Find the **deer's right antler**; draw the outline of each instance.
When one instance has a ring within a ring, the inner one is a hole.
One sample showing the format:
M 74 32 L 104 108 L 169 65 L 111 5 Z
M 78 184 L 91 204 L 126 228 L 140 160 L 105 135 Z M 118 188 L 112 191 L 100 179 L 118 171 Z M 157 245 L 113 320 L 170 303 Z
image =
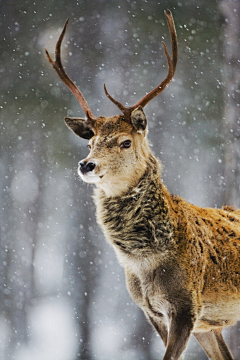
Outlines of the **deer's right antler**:
M 105 92 L 107 96 L 124 114 L 127 119 L 126 120 L 130 121 L 131 112 L 139 106 L 143 107 L 155 97 L 159 94 L 165 89 L 172 79 L 175 73 L 177 61 L 178 53 L 177 40 L 177 36 L 174 22 L 172 14 L 170 10 L 166 10 L 168 11 L 164 11 L 165 16 L 167 20 L 169 31 L 171 36 L 172 50 L 172 59 L 168 53 L 165 43 L 163 42 L 164 49 L 165 55 L 168 61 L 168 73 L 165 79 L 155 88 L 147 94 L 139 101 L 134 105 L 130 107 L 126 107 L 118 101 L 111 96 L 107 91 L 105 84 L 104 86 Z
M 56 44 L 55 53 L 55 61 L 53 61 L 49 54 L 47 50 L 45 49 L 46 54 L 49 61 L 50 62 L 60 78 L 64 83 L 71 91 L 74 94 L 83 110 L 87 118 L 86 122 L 88 122 L 90 126 L 90 124 L 95 120 L 95 117 L 92 112 L 83 95 L 79 89 L 76 85 L 67 74 L 64 69 L 62 65 L 61 58 L 61 44 L 68 24 L 69 18 L 68 18 L 65 23 L 64 27 Z

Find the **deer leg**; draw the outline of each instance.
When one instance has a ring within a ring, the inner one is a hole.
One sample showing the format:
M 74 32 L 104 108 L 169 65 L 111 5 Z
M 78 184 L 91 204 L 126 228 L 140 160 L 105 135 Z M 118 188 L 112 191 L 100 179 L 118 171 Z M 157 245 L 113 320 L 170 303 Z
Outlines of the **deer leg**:
M 161 321 L 155 321 L 152 317 L 148 316 L 148 318 L 154 328 L 157 332 L 161 338 L 166 348 L 167 345 L 168 335 L 168 330 L 166 325 Z
M 151 317 L 147 315 L 148 318 L 150 322 L 161 338 L 166 348 L 167 344 L 168 338 L 168 331 L 167 327 L 164 323 L 163 321 L 157 321 Z M 183 356 L 182 355 L 179 359 L 179 360 L 183 360 Z
M 166 350 L 163 360 L 180 360 L 181 356 L 187 345 L 194 323 L 194 321 L 188 311 L 184 313 L 178 314 L 173 317 L 171 321 L 170 329 L 167 343 Z
M 214 330 L 207 332 L 198 333 L 194 333 L 194 335 L 197 340 L 204 350 L 208 357 L 212 360 L 234 360 L 232 355 L 225 342 L 221 333 L 221 332 L 220 328 L 219 330 Z

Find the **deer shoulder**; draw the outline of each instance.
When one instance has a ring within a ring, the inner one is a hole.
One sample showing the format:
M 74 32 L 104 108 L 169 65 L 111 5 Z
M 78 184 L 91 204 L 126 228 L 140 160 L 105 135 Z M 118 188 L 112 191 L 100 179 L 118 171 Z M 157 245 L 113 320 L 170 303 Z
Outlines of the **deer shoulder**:
M 240 317 L 240 211 L 229 207 L 221 209 L 201 208 L 193 205 L 181 198 L 170 194 L 161 179 L 161 165 L 150 149 L 147 137 L 147 118 L 143 109 L 149 102 L 166 88 L 175 74 L 177 59 L 177 36 L 172 14 L 168 9 L 165 13 L 171 38 L 172 51 L 170 56 L 164 42 L 163 45 L 168 64 L 168 73 L 162 82 L 131 107 L 126 107 L 110 95 L 104 85 L 106 95 L 121 111 L 120 115 L 108 117 L 101 116 L 95 117 L 80 90 L 68 76 L 61 63 L 61 45 L 68 23 L 68 19 L 57 43 L 55 51 L 56 59 L 52 59 L 46 50 L 48 59 L 59 76 L 77 98 L 87 118 L 65 118 L 66 125 L 77 135 L 89 141 L 89 155 L 79 162 L 78 173 L 82 180 L 95 186 L 94 198 L 96 206 L 97 220 L 103 231 L 108 242 L 114 247 L 118 260 L 125 270 L 127 287 L 133 300 L 141 307 L 147 318 L 161 337 L 166 347 L 164 360 L 178 360 L 186 347 L 192 332 L 211 360 L 229 360 L 233 358 L 221 334 L 221 330 L 228 325 L 233 325 Z

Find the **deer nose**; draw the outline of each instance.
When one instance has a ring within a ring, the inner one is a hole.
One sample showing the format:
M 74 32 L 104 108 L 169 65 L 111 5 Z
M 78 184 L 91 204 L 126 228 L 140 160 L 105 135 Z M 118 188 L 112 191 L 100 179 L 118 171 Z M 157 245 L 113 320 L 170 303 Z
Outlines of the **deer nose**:
M 85 174 L 94 170 L 96 166 L 96 164 L 95 163 L 91 161 L 87 162 L 82 161 L 80 162 L 79 163 L 79 168 L 82 174 Z

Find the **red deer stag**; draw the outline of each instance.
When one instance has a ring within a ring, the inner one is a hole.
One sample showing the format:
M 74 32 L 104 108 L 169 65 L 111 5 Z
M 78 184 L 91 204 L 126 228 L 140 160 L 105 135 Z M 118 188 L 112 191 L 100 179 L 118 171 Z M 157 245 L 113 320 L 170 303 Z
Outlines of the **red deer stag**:
M 173 17 L 168 9 L 165 13 L 171 37 L 172 49 L 172 58 L 168 52 L 164 42 L 163 46 L 168 63 L 168 74 L 162 82 L 133 106 L 126 107 L 109 95 L 104 84 L 105 94 L 121 110 L 122 114 L 110 117 L 94 116 L 81 92 L 63 69 L 60 51 L 68 20 L 57 42 L 55 51 L 56 61 L 52 60 L 46 50 L 47 57 L 61 79 L 69 88 L 77 98 L 87 119 L 66 117 L 65 121 L 68 127 L 81 137 L 89 140 L 90 153 L 85 159 L 79 162 L 78 173 L 85 182 L 96 185 L 94 198 L 96 206 L 97 220 L 110 244 L 114 247 L 119 261 L 125 270 L 127 288 L 133 300 L 138 304 L 161 337 L 166 347 L 164 360 L 179 360 L 192 332 L 211 360 L 229 360 L 233 358 L 221 334 L 222 329 L 235 323 L 240 317 L 240 210 L 235 210 L 230 207 L 219 209 L 194 206 L 178 196 L 171 195 L 163 184 L 161 178 L 161 165 L 149 148 L 147 137 L 147 120 L 143 109 L 148 102 L 164 90 L 174 76 L 177 62 L 177 37 Z

